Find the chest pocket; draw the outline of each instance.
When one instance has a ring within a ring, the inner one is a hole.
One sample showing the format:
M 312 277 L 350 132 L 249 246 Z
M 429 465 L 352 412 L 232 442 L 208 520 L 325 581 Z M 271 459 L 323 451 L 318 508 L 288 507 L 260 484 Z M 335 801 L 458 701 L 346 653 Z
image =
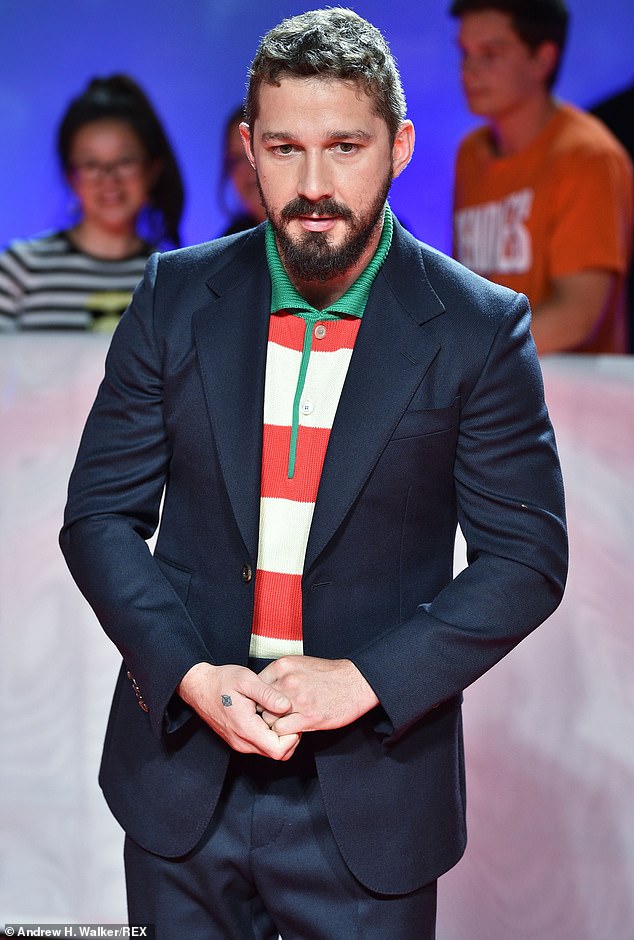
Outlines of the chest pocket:
M 441 433 L 453 429 L 458 424 L 460 409 L 460 398 L 456 397 L 451 405 L 447 407 L 431 409 L 407 409 L 394 431 L 391 440 L 401 439 Z

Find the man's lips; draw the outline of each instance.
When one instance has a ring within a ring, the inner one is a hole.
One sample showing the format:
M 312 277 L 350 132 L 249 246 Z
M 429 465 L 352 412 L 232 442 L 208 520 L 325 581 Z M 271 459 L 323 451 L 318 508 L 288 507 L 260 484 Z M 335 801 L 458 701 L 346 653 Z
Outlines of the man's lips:
M 338 217 L 334 216 L 297 216 L 296 219 L 303 228 L 308 231 L 314 231 L 318 232 L 329 231 L 335 224 Z
M 481 88 L 477 88 L 466 86 L 464 86 L 464 90 L 467 97 L 471 98 L 480 97 L 486 93 L 486 89 Z

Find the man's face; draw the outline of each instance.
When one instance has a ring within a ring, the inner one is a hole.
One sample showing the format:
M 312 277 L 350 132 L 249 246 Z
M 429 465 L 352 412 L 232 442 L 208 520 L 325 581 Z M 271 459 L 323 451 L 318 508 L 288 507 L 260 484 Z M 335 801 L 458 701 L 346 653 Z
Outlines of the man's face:
M 254 171 L 245 152 L 239 128 L 239 120 L 231 126 L 227 134 L 225 149 L 225 161 L 228 168 L 229 176 L 242 207 L 254 220 L 263 221 L 265 217 L 261 202 Z
M 491 9 L 465 14 L 461 17 L 458 38 L 458 43 L 462 58 L 461 72 L 463 86 L 470 110 L 474 113 L 491 119 L 498 120 L 517 112 L 531 99 L 544 93 L 545 83 L 553 63 L 554 43 L 544 43 L 534 51 L 522 41 L 513 28 L 511 16 Z
M 413 143 L 413 130 L 408 121 L 400 130 L 392 147 L 386 122 L 373 111 L 371 98 L 357 84 L 317 77 L 283 77 L 279 85 L 261 84 L 258 113 L 252 130 L 242 124 L 242 131 L 248 154 L 255 165 L 263 202 L 275 233 L 280 253 L 290 277 L 307 281 L 327 281 L 364 267 L 374 252 L 380 236 L 382 211 L 393 178 L 400 173 L 408 161 Z

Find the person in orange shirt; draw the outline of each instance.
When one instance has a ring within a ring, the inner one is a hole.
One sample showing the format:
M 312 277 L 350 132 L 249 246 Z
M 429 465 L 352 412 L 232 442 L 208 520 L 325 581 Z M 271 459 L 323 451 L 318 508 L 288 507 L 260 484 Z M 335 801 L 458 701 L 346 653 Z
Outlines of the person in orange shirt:
M 626 353 L 627 337 L 624 288 L 632 241 L 633 174 L 631 160 L 618 141 L 597 118 L 555 98 L 552 93 L 566 39 L 569 12 L 562 0 L 454 0 L 449 13 L 459 20 L 458 43 L 462 58 L 462 81 L 470 110 L 487 121 L 462 140 L 457 157 L 454 193 L 454 253 L 457 259 L 483 276 L 527 295 L 533 311 L 532 332 L 540 355 L 553 352 Z

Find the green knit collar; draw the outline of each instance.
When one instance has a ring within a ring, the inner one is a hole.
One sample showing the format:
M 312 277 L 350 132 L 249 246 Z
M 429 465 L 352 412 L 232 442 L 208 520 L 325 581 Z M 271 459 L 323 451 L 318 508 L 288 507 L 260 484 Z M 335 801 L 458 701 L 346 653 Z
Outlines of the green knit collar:
M 362 318 L 372 284 L 377 273 L 384 261 L 390 248 L 393 234 L 393 217 L 389 207 L 386 203 L 380 240 L 374 255 L 368 265 L 340 299 L 323 310 L 317 310 L 302 297 L 290 281 L 280 257 L 271 225 L 267 222 L 265 235 L 266 254 L 272 285 L 271 314 L 283 310 L 290 310 L 301 316 L 307 316 L 311 319 L 337 319 L 344 314 Z

